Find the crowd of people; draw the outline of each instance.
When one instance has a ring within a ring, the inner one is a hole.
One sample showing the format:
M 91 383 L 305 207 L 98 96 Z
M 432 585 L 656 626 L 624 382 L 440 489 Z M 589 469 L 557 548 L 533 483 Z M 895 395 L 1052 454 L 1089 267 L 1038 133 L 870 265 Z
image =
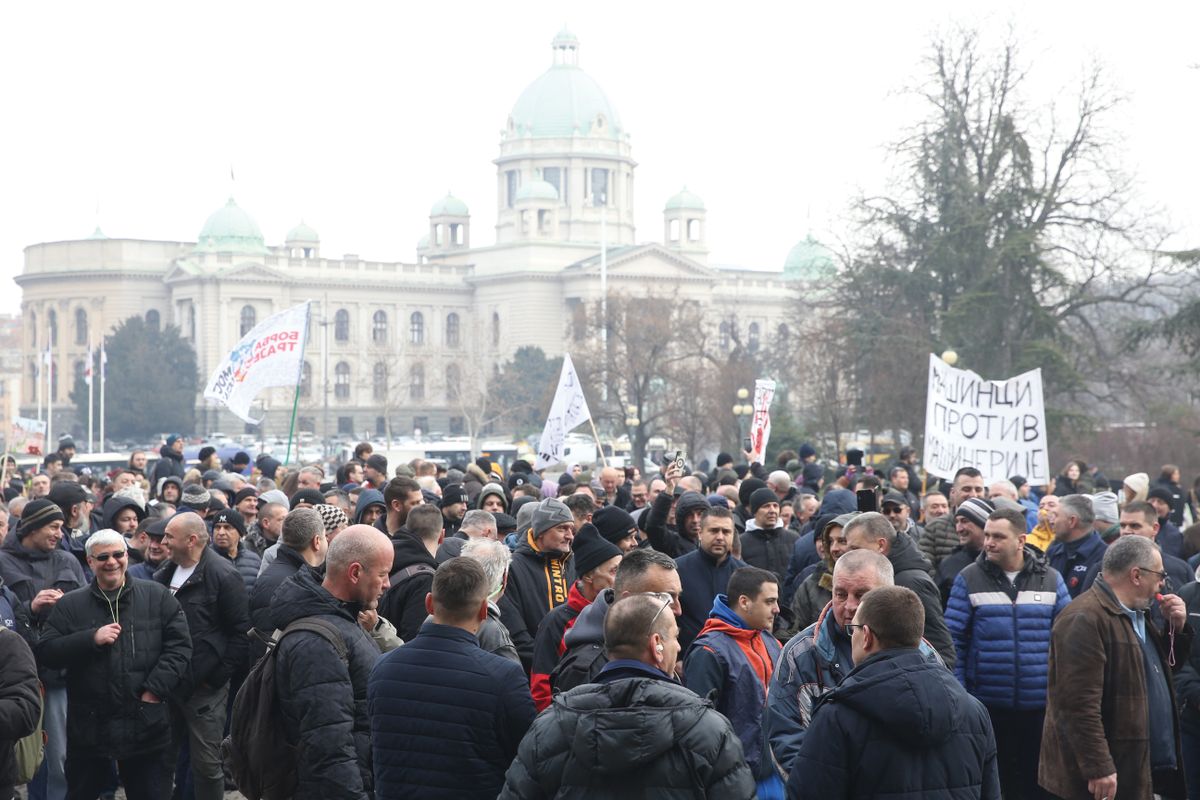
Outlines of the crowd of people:
M 1116 481 L 1074 460 L 1051 485 L 1033 486 L 1021 476 L 987 480 L 971 466 L 942 481 L 927 474 L 907 447 L 888 468 L 873 468 L 853 449 L 834 470 L 809 446 L 779 454 L 775 468 L 722 454 L 692 471 L 670 459 L 654 475 L 602 465 L 535 472 L 528 463 L 393 464 L 365 443 L 330 475 L 318 464 L 289 469 L 270 456 L 221 458 L 210 446 L 189 466 L 180 436 L 171 436 L 150 467 L 141 452 L 109 475 L 74 469 L 69 439 L 29 475 L 5 458 L 0 553 L 0 799 L 26 782 L 29 800 L 97 800 L 122 788 L 129 800 L 214 800 L 249 780 L 265 798 L 398 798 L 710 797 L 715 798 L 1200 798 L 1200 647 L 1193 648 L 1191 619 L 1200 615 L 1200 510 L 1172 465 Z

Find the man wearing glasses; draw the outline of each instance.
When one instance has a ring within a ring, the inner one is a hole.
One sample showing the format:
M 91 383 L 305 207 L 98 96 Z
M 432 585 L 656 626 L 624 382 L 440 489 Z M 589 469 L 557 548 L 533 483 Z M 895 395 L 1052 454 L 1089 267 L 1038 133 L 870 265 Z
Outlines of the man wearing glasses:
M 664 796 L 698 796 L 722 800 L 744 800 L 755 796 L 755 782 L 744 759 L 741 744 L 726 718 L 672 677 L 680 650 L 673 595 L 655 593 L 631 595 L 613 603 L 604 620 L 604 640 L 609 660 L 593 683 L 581 685 L 556 697 L 552 705 L 535 719 L 507 773 L 501 800 L 551 796 L 642 797 L 649 792 Z
M 170 718 L 165 700 L 175 695 L 188 670 L 192 649 L 187 622 L 179 603 L 162 584 L 126 578 L 128 555 L 124 535 L 107 528 L 92 535 L 86 545 L 88 566 L 95 576 L 90 585 L 67 593 L 54 606 L 42 632 L 37 654 L 44 665 L 66 669 L 68 712 L 66 773 L 69 797 L 94 797 L 108 784 L 112 759 L 117 761 L 121 779 L 130 800 L 163 798 L 170 794 L 170 772 L 165 752 L 170 742 Z
M 1040 785 L 1057 796 L 1115 800 L 1119 797 L 1185 797 L 1179 721 L 1172 672 L 1187 663 L 1192 637 L 1184 601 L 1174 594 L 1160 595 L 1166 576 L 1161 551 L 1146 537 L 1127 534 L 1108 547 L 1102 561 L 1102 576 L 1059 615 L 1051 634 L 1047 707 L 1038 774 Z M 1146 613 L 1157 597 L 1167 627 L 1161 631 Z
M 965 797 L 1000 800 L 995 743 L 987 711 L 942 666 L 930 662 L 919 648 L 924 621 L 925 606 L 914 591 L 900 586 L 884 586 L 865 593 L 852 622 L 845 626 L 850 632 L 854 670 L 818 705 L 789 775 L 787 797 L 820 800 L 867 797 Z

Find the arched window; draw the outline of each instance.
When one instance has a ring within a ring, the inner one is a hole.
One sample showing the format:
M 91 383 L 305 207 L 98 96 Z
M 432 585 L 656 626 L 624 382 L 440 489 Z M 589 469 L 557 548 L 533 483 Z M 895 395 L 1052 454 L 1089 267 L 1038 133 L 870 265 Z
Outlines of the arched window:
M 498 312 L 493 312 L 492 319 L 492 343 L 493 347 L 498 347 L 500 342 L 500 317 Z
M 73 386 L 77 386 L 85 381 L 85 362 L 82 360 L 76 360 L 73 365 Z
M 752 353 L 758 351 L 760 340 L 760 327 L 758 323 L 754 322 L 749 324 L 748 339 L 748 350 Z
M 312 391 L 312 365 L 307 361 L 302 362 L 299 392 L 300 396 L 306 398 L 311 397 Z
M 458 313 L 450 312 L 446 318 L 446 345 L 449 347 L 458 347 L 460 343 L 460 322 Z
M 52 348 L 57 346 L 57 315 L 55 310 L 51 309 L 48 313 L 49 340 L 49 344 Z
M 145 318 L 147 328 L 153 331 L 158 331 L 160 328 L 161 320 L 159 311 L 152 309 L 147 312 Z
M 416 311 L 411 314 L 410 319 L 410 343 L 414 345 L 421 345 L 424 341 L 424 321 L 422 312 Z
M 349 399 L 350 393 L 350 367 L 348 363 L 344 362 L 339 362 L 335 368 L 335 397 L 340 400 L 344 400 Z
M 790 334 L 790 329 L 786 323 L 779 323 L 777 330 L 777 337 L 781 345 L 786 345 L 788 342 Z
M 374 314 L 372 320 L 372 339 L 375 344 L 386 344 L 388 337 L 388 320 L 387 313 L 382 310 L 377 310 Z
M 30 366 L 30 378 L 29 385 L 31 390 L 30 397 L 31 402 L 37 402 L 39 398 L 39 389 L 42 382 L 39 378 L 39 362 L 40 356 L 35 356 Z
M 51 382 L 50 399 L 58 400 L 59 372 L 57 361 L 52 359 L 51 368 Z
M 30 344 L 32 348 L 36 348 L 38 344 L 38 338 L 37 315 L 35 311 L 30 311 L 29 317 L 30 321 Z
M 416 401 L 423 400 L 425 391 L 425 375 L 423 366 L 420 364 L 415 364 L 410 369 L 410 399 Z
M 729 348 L 730 344 L 730 324 L 726 321 L 722 321 L 719 326 L 719 347 L 724 350 Z
M 240 336 L 244 336 L 250 332 L 257 324 L 257 316 L 255 308 L 250 305 L 246 305 L 241 309 L 240 316 Z
M 388 374 L 387 365 L 383 362 L 375 362 L 373 369 L 372 385 L 373 389 L 373 398 L 378 401 L 385 400 L 387 396 L 388 382 Z
M 88 342 L 88 315 L 85 309 L 77 308 L 75 314 L 75 344 L 78 346 L 86 346 Z
M 445 379 L 446 381 L 446 392 L 447 400 L 451 401 L 455 401 L 459 399 L 461 388 L 461 371 L 458 365 L 452 363 L 446 367 Z
M 334 322 L 335 329 L 334 333 L 335 341 L 340 342 L 348 342 L 350 339 L 350 317 L 349 312 L 345 309 L 340 309 L 335 313 Z
M 190 340 L 194 342 L 196 339 L 196 317 L 194 304 L 189 302 L 186 308 L 187 314 L 187 329 L 189 341 Z

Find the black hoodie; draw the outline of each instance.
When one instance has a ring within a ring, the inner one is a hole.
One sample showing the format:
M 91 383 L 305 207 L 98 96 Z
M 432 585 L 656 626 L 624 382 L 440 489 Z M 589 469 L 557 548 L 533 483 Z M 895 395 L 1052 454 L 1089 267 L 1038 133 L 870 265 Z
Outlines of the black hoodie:
M 160 481 L 170 476 L 174 476 L 182 480 L 186 472 L 182 454 L 176 452 L 170 447 L 163 445 L 160 449 L 160 457 L 155 465 L 151 485 L 151 490 L 156 492 Z
M 392 539 L 394 554 L 391 572 L 391 585 L 379 602 L 379 614 L 394 625 L 400 638 L 407 642 L 416 636 L 428 615 L 425 605 L 425 597 L 431 590 L 434 572 L 437 568 L 437 562 L 423 542 L 407 532 L 398 532 Z
M 894 585 L 908 588 L 916 593 L 921 600 L 925 610 L 925 624 L 923 636 L 940 654 L 948 669 L 953 669 L 956 661 L 956 654 L 951 637 L 944 621 L 939 589 L 930 574 L 932 566 L 907 535 L 897 534 L 888 555 L 895 573 Z

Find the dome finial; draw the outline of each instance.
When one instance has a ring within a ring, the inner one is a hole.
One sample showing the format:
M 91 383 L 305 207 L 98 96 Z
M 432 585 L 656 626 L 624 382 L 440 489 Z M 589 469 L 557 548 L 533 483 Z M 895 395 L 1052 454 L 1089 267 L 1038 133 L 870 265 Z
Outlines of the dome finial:
M 578 54 L 580 43 L 578 38 L 565 25 L 552 41 L 553 61 L 554 66 L 578 66 Z

